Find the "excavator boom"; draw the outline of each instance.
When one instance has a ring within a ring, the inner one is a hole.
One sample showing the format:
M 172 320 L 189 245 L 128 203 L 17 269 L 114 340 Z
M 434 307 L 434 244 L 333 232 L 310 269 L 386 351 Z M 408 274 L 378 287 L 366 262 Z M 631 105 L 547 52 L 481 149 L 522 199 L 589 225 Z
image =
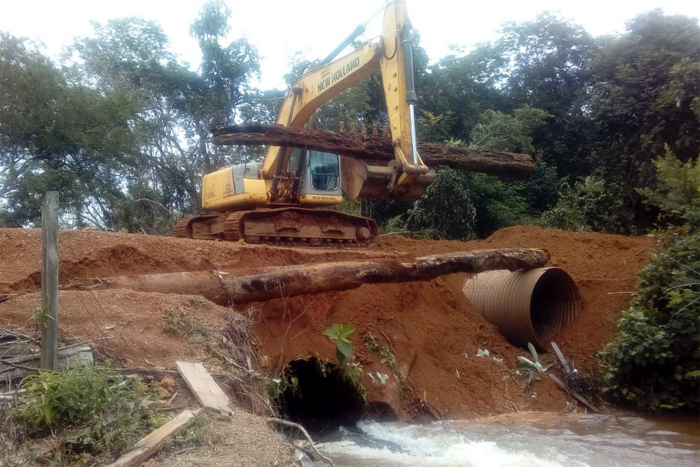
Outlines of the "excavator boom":
M 377 39 L 366 43 L 350 54 L 311 70 L 294 83 L 282 106 L 276 123 L 289 127 L 304 127 L 318 107 L 373 73 L 381 70 L 382 81 L 395 159 L 392 163 L 372 161 L 343 159 L 343 183 L 348 197 L 353 198 L 414 200 L 419 198 L 434 178 L 434 172 L 425 165 L 417 151 L 414 108 L 417 99 L 413 79 L 412 44 L 410 40 L 411 27 L 404 1 L 393 1 L 385 7 L 382 35 Z M 287 148 L 269 147 L 262 169 L 263 177 L 277 179 L 288 162 L 291 150 Z M 273 199 L 279 193 L 276 189 L 278 183 L 273 182 L 272 189 Z

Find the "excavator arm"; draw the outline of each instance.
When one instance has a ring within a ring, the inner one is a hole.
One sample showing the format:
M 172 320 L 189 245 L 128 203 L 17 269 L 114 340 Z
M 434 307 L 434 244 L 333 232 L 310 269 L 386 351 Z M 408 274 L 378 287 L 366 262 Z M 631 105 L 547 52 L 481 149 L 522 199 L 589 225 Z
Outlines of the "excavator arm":
M 377 199 L 390 198 L 413 200 L 421 196 L 425 188 L 434 178 L 434 172 L 425 166 L 416 149 L 414 105 L 417 98 L 413 84 L 413 68 L 411 42 L 409 36 L 411 27 L 404 1 L 395 1 L 386 5 L 381 36 L 349 54 L 311 70 L 295 82 L 284 101 L 276 123 L 290 127 L 304 127 L 318 107 L 373 73 L 381 70 L 382 80 L 395 156 L 395 160 L 388 164 L 343 158 L 343 184 L 348 196 Z M 281 190 L 277 189 L 284 170 L 288 165 L 292 152 L 291 148 L 269 147 L 261 169 L 262 178 L 270 181 L 270 201 L 275 202 Z

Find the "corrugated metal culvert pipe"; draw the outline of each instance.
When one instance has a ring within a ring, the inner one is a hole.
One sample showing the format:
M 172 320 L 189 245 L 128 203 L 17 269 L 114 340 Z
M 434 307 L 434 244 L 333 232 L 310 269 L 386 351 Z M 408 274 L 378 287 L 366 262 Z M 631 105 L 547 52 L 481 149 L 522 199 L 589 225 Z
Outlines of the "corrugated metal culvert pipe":
M 500 270 L 481 273 L 464 282 L 463 292 L 478 312 L 498 328 L 501 333 L 514 344 L 525 348 L 530 341 L 540 350 L 544 350 L 561 328 L 571 322 L 581 309 L 581 298 L 574 281 L 564 270 L 552 267 L 513 272 Z

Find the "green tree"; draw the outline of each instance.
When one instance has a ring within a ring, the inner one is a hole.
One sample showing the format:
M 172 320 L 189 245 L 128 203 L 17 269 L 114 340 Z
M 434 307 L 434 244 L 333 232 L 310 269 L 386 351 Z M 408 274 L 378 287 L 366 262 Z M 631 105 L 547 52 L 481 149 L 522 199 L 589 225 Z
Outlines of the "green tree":
M 700 29 L 696 19 L 680 16 L 668 16 L 657 10 L 638 17 L 628 23 L 628 32 L 620 37 L 607 40 L 593 62 L 594 83 L 591 104 L 592 117 L 595 121 L 598 142 L 591 159 L 594 165 L 603 171 L 607 180 L 622 187 L 624 209 L 635 215 L 635 223 L 642 227 L 649 227 L 656 214 L 656 209 L 645 209 L 637 188 L 653 186 L 655 174 L 653 159 L 664 154 L 666 144 L 683 161 L 697 157 L 700 146 L 700 125 L 697 92 L 700 87 Z
M 590 231 L 616 233 L 625 233 L 632 220 L 630 214 L 624 210 L 621 195 L 618 187 L 608 185 L 602 177 L 594 174 L 577 180 L 573 185 L 568 182 L 562 183 L 559 199 L 556 204 L 541 215 L 540 222 L 543 226 L 576 231 Z
M 42 153 L 45 128 L 49 127 L 55 112 L 55 98 L 63 88 L 64 84 L 58 71 L 49 60 L 36 50 L 28 41 L 11 36 L 6 33 L 0 33 L 0 102 L 4 103 L 0 107 L 0 199 L 5 199 L 0 208 L 3 212 L 3 224 L 7 226 L 16 226 L 28 221 L 27 216 L 17 212 L 19 206 L 15 200 L 8 202 L 7 198 L 16 188 L 19 180 L 27 174 L 40 170 L 41 162 L 36 158 Z M 22 192 L 16 192 L 15 197 L 20 196 Z
M 421 235 L 436 238 L 465 239 L 487 236 L 500 228 L 529 222 L 532 215 L 532 206 L 539 196 L 547 197 L 544 182 L 549 183 L 549 190 L 554 191 L 558 185 L 558 179 L 552 179 L 546 166 L 543 162 L 537 177 L 538 188 L 531 186 L 531 182 L 506 181 L 481 174 L 471 174 L 446 168 L 438 168 L 436 179 L 428 188 L 422 198 L 406 213 L 394 217 L 390 225 L 392 229 L 419 231 Z M 481 149 L 536 152 L 532 144 L 532 135 L 550 116 L 542 110 L 524 106 L 509 115 L 491 110 L 484 111 L 470 134 L 473 145 Z M 433 122 L 440 125 L 440 118 L 432 118 Z M 459 140 L 447 144 L 460 144 Z
M 39 219 L 41 198 L 46 190 L 57 190 L 61 192 L 62 204 L 79 225 L 105 215 L 105 200 L 118 195 L 117 182 L 134 164 L 133 154 L 137 143 L 131 130 L 135 109 L 124 94 L 117 92 L 100 93 L 87 86 L 67 80 L 57 68 L 25 41 L 4 34 L 0 36 L 0 98 L 4 103 L 0 115 L 0 195 L 6 201 L 5 224 L 22 225 L 35 223 Z
M 639 272 L 638 293 L 618 324 L 618 333 L 601 353 L 601 358 L 605 388 L 612 398 L 647 410 L 668 409 L 689 409 L 700 412 L 700 165 L 697 161 L 683 163 L 670 153 L 655 163 L 658 173 L 658 181 L 654 189 L 643 189 L 647 202 L 654 204 L 674 221 L 683 225 L 657 234 L 663 248 L 654 252 L 646 266 Z
M 471 132 L 471 145 L 477 148 L 525 153 L 534 155 L 537 151 L 533 145 L 533 134 L 553 116 L 542 110 L 525 105 L 516 109 L 511 116 L 500 112 L 491 110 L 487 110 L 481 114 L 479 121 Z
M 504 75 L 505 92 L 512 108 L 528 105 L 546 112 L 552 116 L 532 134 L 534 144 L 541 152 L 544 162 L 557 169 L 559 175 L 573 178 L 590 173 L 589 157 L 592 140 L 592 126 L 587 110 L 591 55 L 596 49 L 595 41 L 582 27 L 547 12 L 539 15 L 534 21 L 519 23 L 508 23 L 504 26 L 502 37 L 496 41 L 495 49 L 501 52 L 507 61 L 500 72 Z
M 254 151 L 233 152 L 230 148 L 213 146 L 209 142 L 210 127 L 232 122 L 239 106 L 246 102 L 250 79 L 258 71 L 257 52 L 245 40 L 239 39 L 224 46 L 219 43 L 229 31 L 228 26 L 231 12 L 223 2 L 208 2 L 192 26 L 191 31 L 203 52 L 199 72 L 192 71 L 168 50 L 168 42 L 159 25 L 145 20 L 130 18 L 111 21 L 105 24 L 95 24 L 95 36 L 80 39 L 71 50 L 80 60 L 71 71 L 77 80 L 88 82 L 103 92 L 116 90 L 128 96 L 138 107 L 137 116 L 132 127 L 134 133 L 140 138 L 138 170 L 125 182 L 120 202 L 110 207 L 114 215 L 114 228 L 159 233 L 169 233 L 178 213 L 194 213 L 199 211 L 201 179 L 203 175 L 226 165 L 259 154 Z
M 420 124 L 418 133 L 421 140 L 437 142 L 443 142 L 451 139 L 469 142 L 470 133 L 479 120 L 479 116 L 487 109 L 507 110 L 503 94 L 495 87 L 502 78 L 499 71 L 502 61 L 500 51 L 485 43 L 469 54 L 459 57 L 452 55 L 444 58 L 429 68 L 429 73 L 423 73 L 417 83 Z

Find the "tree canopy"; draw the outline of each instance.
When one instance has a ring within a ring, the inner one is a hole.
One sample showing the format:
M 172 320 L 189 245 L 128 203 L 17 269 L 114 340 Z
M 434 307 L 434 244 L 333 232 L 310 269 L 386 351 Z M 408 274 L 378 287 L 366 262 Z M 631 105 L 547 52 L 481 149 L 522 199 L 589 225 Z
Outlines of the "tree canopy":
M 426 141 L 529 153 L 536 159 L 536 172 L 530 181 L 513 182 L 441 169 L 436 183 L 419 204 L 363 202 L 360 210 L 377 218 L 382 224 L 442 238 L 468 238 L 487 235 L 501 227 L 527 221 L 557 227 L 622 233 L 643 232 L 653 227 L 659 208 L 644 202 L 638 190 L 654 185 L 657 176 L 653 161 L 670 149 L 682 161 L 695 160 L 700 152 L 700 29 L 695 19 L 653 11 L 630 20 L 625 34 L 595 38 L 578 25 L 546 12 L 529 22 L 504 24 L 500 37 L 467 53 L 458 51 L 431 64 L 414 33 L 419 138 Z M 192 21 L 190 32 L 200 47 L 202 59 L 196 70 L 182 62 L 157 23 L 132 17 L 94 24 L 93 34 L 75 40 L 58 63 L 48 58 L 30 41 L 0 32 L 0 192 L 0 224 L 8 226 L 35 225 L 39 215 L 39 201 L 45 190 L 59 189 L 68 225 L 167 234 L 178 216 L 198 212 L 202 175 L 234 162 L 259 158 L 265 151 L 255 147 L 229 149 L 209 144 L 209 129 L 214 125 L 243 121 L 274 122 L 284 91 L 257 89 L 252 83 L 259 72 L 257 48 L 240 38 L 225 43 L 225 37 L 236 37 L 229 20 L 237 13 L 219 0 L 207 3 Z M 376 73 L 318 109 L 310 123 L 319 128 L 384 125 L 387 120 L 380 77 Z M 311 64 L 301 54 L 290 57 L 289 86 Z M 447 215 L 444 200 L 460 198 L 459 204 Z

